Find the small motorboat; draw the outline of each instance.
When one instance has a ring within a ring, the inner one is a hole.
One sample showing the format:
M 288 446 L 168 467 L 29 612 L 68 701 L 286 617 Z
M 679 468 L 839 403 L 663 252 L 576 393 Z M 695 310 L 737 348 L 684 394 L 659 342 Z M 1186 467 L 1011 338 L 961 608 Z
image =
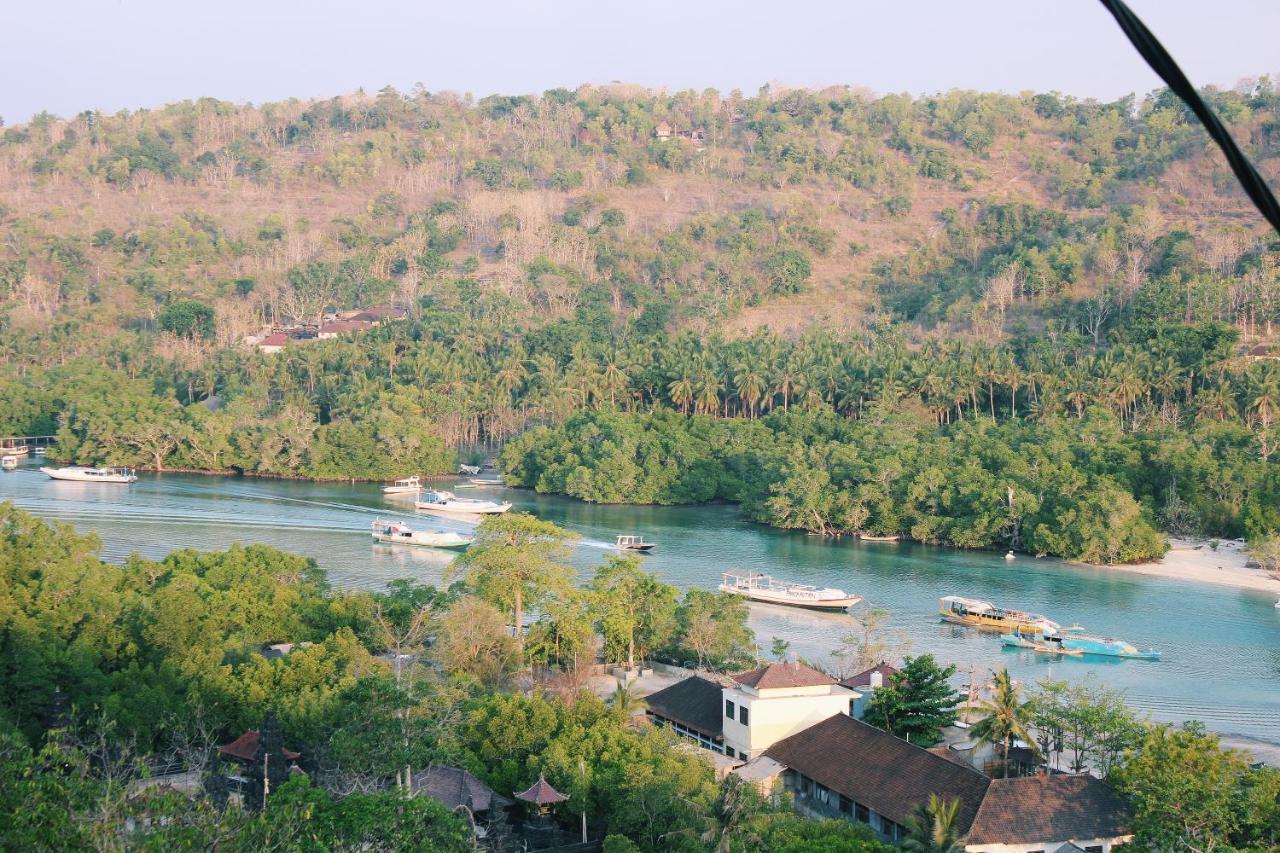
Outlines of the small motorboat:
M 377 519 L 371 523 L 373 540 L 381 543 L 411 545 L 454 550 L 463 550 L 471 544 L 475 537 L 465 536 L 452 531 L 418 531 L 405 524 Z
M 618 535 L 616 541 L 615 546 L 616 550 L 643 553 L 647 553 L 653 550 L 655 543 L 646 543 L 641 536 L 629 535 Z
M 68 466 L 59 468 L 41 467 L 40 470 L 52 479 L 65 481 L 127 484 L 136 482 L 138 477 L 131 469 L 123 467 L 100 467 Z
M 476 466 L 464 464 L 460 464 L 458 470 L 459 475 L 466 476 L 474 476 L 480 474 L 481 470 L 481 466 Z
M 31 446 L 24 444 L 9 444 L 4 446 L 0 446 L 0 453 L 11 456 L 20 457 L 26 457 L 31 451 Z
M 1011 550 L 1005 554 L 1004 559 L 1007 561 L 1012 561 L 1016 559 L 1015 553 Z
M 460 498 L 448 491 L 435 489 L 423 492 L 420 500 L 415 501 L 415 507 L 420 510 L 439 514 L 454 515 L 492 515 L 506 513 L 513 505 L 508 502 L 501 503 L 475 499 Z
M 421 490 L 420 478 L 416 475 L 411 477 L 405 478 L 395 480 L 392 485 L 386 486 L 381 489 L 383 493 L 389 495 L 416 494 Z
M 898 542 L 902 538 L 898 534 L 886 535 L 878 535 L 860 534 L 859 538 L 864 541 L 889 543 Z
M 9 454 L 0 457 L 0 470 L 4 470 L 9 471 L 14 470 L 18 467 L 19 461 L 17 456 Z
M 779 581 L 763 573 L 729 571 L 722 574 L 722 582 L 717 589 L 722 592 L 743 595 L 750 600 L 812 609 L 836 611 L 845 610 L 862 601 L 862 597 L 835 588 L 819 588 L 808 585 Z

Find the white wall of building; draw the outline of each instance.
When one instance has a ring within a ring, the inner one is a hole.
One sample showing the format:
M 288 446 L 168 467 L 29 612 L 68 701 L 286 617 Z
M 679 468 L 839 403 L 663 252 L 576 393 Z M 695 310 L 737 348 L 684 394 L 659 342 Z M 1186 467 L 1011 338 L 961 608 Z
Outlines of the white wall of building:
M 764 690 L 758 691 L 736 685 L 722 690 L 721 714 L 726 714 L 725 701 L 733 703 L 733 719 L 726 716 L 723 722 L 723 733 L 726 747 L 732 748 L 735 755 L 754 758 L 774 743 L 837 714 L 849 714 L 851 700 L 858 694 L 837 685 Z M 741 708 L 746 708 L 748 717 L 745 726 L 741 721 Z
M 1052 853 L 1069 842 L 1082 849 L 1100 847 L 1103 853 L 1111 853 L 1113 846 L 1117 846 L 1130 840 L 1133 836 L 1123 836 L 1118 838 L 1085 840 L 1079 839 L 1066 839 L 1024 844 L 991 844 L 965 845 L 966 853 L 1036 853 L 1040 851 L 1047 853 Z

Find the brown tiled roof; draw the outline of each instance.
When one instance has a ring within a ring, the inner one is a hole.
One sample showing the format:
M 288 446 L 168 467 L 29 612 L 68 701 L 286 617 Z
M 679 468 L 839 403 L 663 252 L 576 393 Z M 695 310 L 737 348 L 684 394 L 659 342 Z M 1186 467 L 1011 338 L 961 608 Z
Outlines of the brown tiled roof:
M 663 718 L 681 723 L 708 736 L 716 738 L 721 737 L 723 732 L 722 701 L 722 688 L 719 684 L 694 675 L 644 698 L 651 712 Z
M 556 791 L 545 779 L 541 774 L 537 781 L 527 790 L 514 794 L 518 799 L 541 805 L 548 805 L 569 800 L 568 796 Z
M 964 756 L 959 754 L 948 746 L 944 745 L 937 746 L 928 748 L 927 751 L 963 767 L 973 769 L 973 764 L 968 761 Z
M 413 784 L 415 792 L 429 796 L 450 810 L 465 806 L 473 812 L 484 812 L 494 808 L 502 808 L 512 805 L 513 801 L 498 794 L 466 770 L 447 766 L 433 766 L 413 775 Z
M 1130 813 L 1124 800 L 1106 783 L 1091 776 L 1050 775 L 993 780 L 970 829 L 968 844 L 1033 844 L 1118 837 L 1130 834 Z
M 771 663 L 753 670 L 731 676 L 735 683 L 754 688 L 758 690 L 832 685 L 838 683 L 828 675 L 797 662 Z
M 246 761 L 253 761 L 256 755 L 259 743 L 260 735 L 259 731 L 247 731 L 234 741 L 218 748 L 221 753 L 230 757 Z M 282 749 L 284 756 L 291 761 L 299 759 L 300 753 Z
M 283 346 L 287 343 L 288 339 L 284 333 L 274 333 L 262 339 L 259 344 L 261 346 Z
M 876 672 L 880 672 L 885 685 L 889 683 L 890 676 L 897 673 L 898 669 L 886 663 L 882 662 L 875 666 L 839 681 L 839 685 L 854 689 L 870 686 L 871 675 Z
M 365 320 L 350 319 L 352 320 L 337 320 L 321 326 L 319 330 L 321 334 L 337 334 L 347 332 L 363 331 L 372 328 L 372 322 Z
M 782 740 L 767 749 L 765 755 L 900 824 L 904 824 L 919 804 L 926 802 L 930 794 L 960 801 L 955 824 L 960 833 L 967 832 L 991 780 L 977 770 L 957 764 L 845 715 L 837 715 Z

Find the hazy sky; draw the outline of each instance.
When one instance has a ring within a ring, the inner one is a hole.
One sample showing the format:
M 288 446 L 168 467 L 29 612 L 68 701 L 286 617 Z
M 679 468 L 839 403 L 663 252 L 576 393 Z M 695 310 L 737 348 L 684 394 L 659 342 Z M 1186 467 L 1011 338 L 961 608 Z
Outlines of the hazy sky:
M 885 91 L 920 93 L 957 88 L 1058 91 L 1107 99 L 1159 86 L 1097 0 L 731 0 L 542 0 L 438 3 L 406 0 L 8 0 L 0 21 L 0 115 L 12 125 L 45 108 L 64 117 L 89 108 L 108 111 L 151 106 L 202 96 L 253 102 L 337 94 L 391 84 L 404 91 L 419 81 L 430 90 L 517 94 L 617 80 L 678 89 L 714 87 L 751 93 L 768 81 L 807 86 L 848 83 Z M 1229 86 L 1244 76 L 1280 72 L 1280 2 L 1276 0 L 1129 0 L 1196 83 Z

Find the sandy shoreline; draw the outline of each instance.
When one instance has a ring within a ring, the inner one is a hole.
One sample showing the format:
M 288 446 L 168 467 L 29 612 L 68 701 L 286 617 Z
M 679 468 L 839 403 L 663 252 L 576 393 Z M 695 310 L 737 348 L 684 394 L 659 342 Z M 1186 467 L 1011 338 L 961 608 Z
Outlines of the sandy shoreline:
M 1248 559 L 1243 549 L 1244 543 L 1240 540 L 1186 540 L 1170 538 L 1170 551 L 1161 560 L 1149 563 L 1109 566 L 1104 567 L 1138 574 L 1228 586 L 1267 593 L 1280 597 L 1280 581 L 1261 570 L 1247 566 Z M 1210 541 L 1217 541 L 1217 549 L 1210 548 Z

